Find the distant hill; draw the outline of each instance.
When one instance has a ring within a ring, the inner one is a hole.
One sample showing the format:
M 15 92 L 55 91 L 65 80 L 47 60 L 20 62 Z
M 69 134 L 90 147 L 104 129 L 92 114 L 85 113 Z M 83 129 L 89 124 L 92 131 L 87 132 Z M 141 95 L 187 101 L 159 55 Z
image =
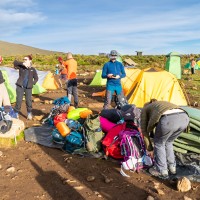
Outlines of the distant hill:
M 45 50 L 28 46 L 21 44 L 16 44 L 8 42 L 2 41 L 0 41 L 0 55 L 5 56 L 9 56 L 24 55 L 28 54 L 37 55 L 35 54 L 47 55 L 61 53 L 63 52 L 59 52 L 53 51 Z

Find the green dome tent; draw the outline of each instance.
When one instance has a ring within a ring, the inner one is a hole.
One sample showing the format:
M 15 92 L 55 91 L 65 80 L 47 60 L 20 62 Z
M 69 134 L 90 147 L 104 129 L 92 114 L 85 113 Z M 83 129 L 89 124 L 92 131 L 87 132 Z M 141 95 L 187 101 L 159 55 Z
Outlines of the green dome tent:
M 5 70 L 1 70 L 2 72 L 3 77 L 5 80 L 5 85 L 7 89 L 11 104 L 12 103 L 16 102 L 16 90 L 11 86 L 8 76 L 7 72 Z
M 46 89 L 58 89 L 58 83 L 56 82 L 54 77 L 51 72 L 47 71 L 39 71 L 37 70 L 39 80 L 38 81 L 33 87 L 32 92 L 32 94 L 38 94 L 46 92 Z M 5 80 L 5 85 L 7 89 L 8 93 L 11 103 L 17 102 L 16 101 L 16 87 L 15 83 L 16 83 L 19 76 L 18 71 L 12 68 L 6 67 L 0 67 L 0 69 L 2 72 L 3 76 Z
M 172 52 L 166 55 L 167 59 L 165 67 L 165 70 L 175 75 L 177 79 L 181 79 L 181 55 L 179 53 L 175 52 Z

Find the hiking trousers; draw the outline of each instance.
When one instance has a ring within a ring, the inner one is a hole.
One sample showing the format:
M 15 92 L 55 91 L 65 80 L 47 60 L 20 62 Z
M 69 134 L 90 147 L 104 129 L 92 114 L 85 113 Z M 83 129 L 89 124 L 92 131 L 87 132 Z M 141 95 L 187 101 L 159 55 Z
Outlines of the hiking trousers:
M 4 108 L 6 106 L 11 106 L 10 100 L 9 97 L 8 92 L 4 83 L 1 83 L 0 86 L 0 108 L 3 104 Z
M 25 97 L 27 110 L 28 113 L 32 111 L 32 89 L 28 89 L 23 87 L 17 86 L 16 87 L 16 93 L 17 95 L 16 100 L 16 104 L 14 109 L 17 113 L 18 112 L 21 110 L 21 106 L 23 98 L 24 93 L 25 93 Z
M 70 101 L 71 103 L 72 96 L 73 94 L 74 100 L 74 106 L 77 107 L 78 107 L 78 92 L 77 83 L 78 85 L 77 81 L 78 83 L 77 79 L 70 79 L 72 80 L 68 80 L 66 83 L 67 87 L 67 94 L 68 98 Z
M 118 100 L 122 99 L 121 96 L 124 96 L 123 91 L 121 86 L 107 86 L 106 90 L 106 94 L 104 104 L 103 109 L 108 109 L 111 104 L 112 98 L 112 94 L 113 96 L 114 92 L 116 93 L 117 97 Z
M 168 169 L 168 167 L 174 167 L 176 166 L 175 157 L 173 149 L 173 142 L 187 127 L 189 122 L 189 118 L 187 114 L 184 112 L 178 112 L 180 113 L 175 113 L 163 115 L 162 116 L 159 121 L 156 127 L 155 135 L 154 136 L 154 151 L 155 163 L 156 169 L 160 172 L 164 171 Z

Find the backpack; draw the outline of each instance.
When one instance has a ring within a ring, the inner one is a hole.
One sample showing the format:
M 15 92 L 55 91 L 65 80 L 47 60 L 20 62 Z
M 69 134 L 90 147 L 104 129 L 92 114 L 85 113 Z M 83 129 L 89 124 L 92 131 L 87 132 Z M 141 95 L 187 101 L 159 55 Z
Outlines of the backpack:
M 120 110 L 116 109 L 103 109 L 100 114 L 100 116 L 101 116 L 107 119 L 111 122 L 115 123 L 119 122 L 122 118 Z
M 83 147 L 84 145 L 84 138 L 83 134 L 77 131 L 71 131 L 70 134 L 65 137 L 65 143 L 63 147 L 61 148 L 65 151 L 70 152 L 68 153 L 73 153 L 74 151 Z
M 83 132 L 85 136 L 86 144 L 86 149 L 90 152 L 99 152 L 99 151 L 101 148 L 101 141 L 104 136 L 104 134 L 101 128 L 100 123 L 100 116 L 97 114 L 93 115 L 90 115 L 86 118 L 84 123 L 83 124 Z
M 124 121 L 133 121 L 135 125 L 138 125 L 136 126 L 140 127 L 140 122 L 141 110 L 138 108 L 133 104 L 129 104 L 122 106 L 122 107 L 120 111 L 121 111 L 121 116 L 123 117 Z
M 113 127 L 117 124 L 112 122 L 111 122 L 107 119 L 101 116 L 100 117 L 100 124 L 103 132 L 106 133 Z
M 123 154 L 124 159 L 121 164 L 121 169 L 120 173 L 124 176 L 129 177 L 123 170 L 123 169 L 128 170 L 135 172 L 135 171 L 139 172 L 141 168 L 142 169 L 153 164 L 152 163 L 151 157 L 147 156 L 143 138 L 136 125 L 133 122 L 124 124 L 124 129 L 119 133 L 120 147 L 122 156 Z
M 60 114 L 61 113 L 66 113 L 70 105 L 70 103 L 69 99 L 65 96 L 66 97 L 62 97 L 55 100 L 53 102 L 54 105 L 49 114 L 47 118 L 43 119 L 42 124 L 48 123 L 49 125 L 54 126 L 54 117 Z
M 4 108 L 0 108 L 0 135 L 1 133 L 4 134 L 10 130 L 12 126 L 13 122 L 11 116 L 2 109 Z
M 116 108 L 117 109 L 121 109 L 123 106 L 128 104 L 128 102 L 126 98 L 123 93 L 119 95 L 116 95 L 114 100 L 116 105 L 115 109 Z
M 106 155 L 116 159 L 123 159 L 123 156 L 121 154 L 120 144 L 119 135 L 120 131 L 122 131 L 124 127 L 124 123 L 122 124 L 118 124 L 111 128 L 106 135 L 102 141 L 103 149 Z

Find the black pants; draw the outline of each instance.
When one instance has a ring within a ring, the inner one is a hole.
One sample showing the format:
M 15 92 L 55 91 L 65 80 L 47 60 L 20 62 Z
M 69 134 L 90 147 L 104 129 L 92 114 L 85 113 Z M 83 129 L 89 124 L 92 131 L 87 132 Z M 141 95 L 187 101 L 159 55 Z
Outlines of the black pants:
M 78 82 L 77 84 L 77 79 L 70 79 L 72 80 L 68 80 L 66 83 L 67 87 L 67 92 L 68 98 L 70 101 L 71 103 L 72 98 L 72 94 L 74 98 L 74 106 L 77 107 L 78 105 L 78 90 L 77 86 Z
M 31 112 L 32 110 L 32 89 L 29 89 L 18 86 L 16 86 L 16 93 L 17 95 L 16 100 L 16 104 L 14 109 L 17 113 L 18 112 L 20 111 L 23 98 L 24 93 L 25 93 L 25 97 L 26 101 L 27 112 Z

